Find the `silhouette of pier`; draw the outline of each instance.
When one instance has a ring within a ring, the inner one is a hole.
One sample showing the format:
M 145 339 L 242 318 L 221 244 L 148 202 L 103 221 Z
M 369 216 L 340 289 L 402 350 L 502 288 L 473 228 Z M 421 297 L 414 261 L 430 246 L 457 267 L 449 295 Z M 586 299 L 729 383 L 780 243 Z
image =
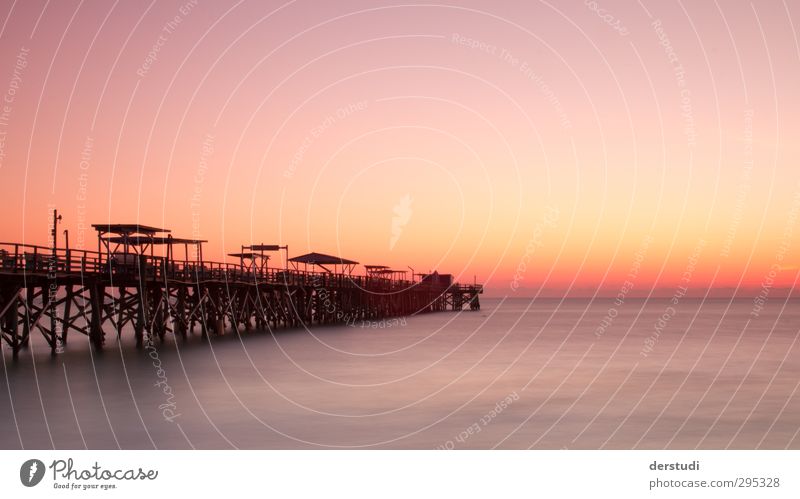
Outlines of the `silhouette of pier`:
M 139 347 L 146 339 L 163 338 L 168 334 L 184 337 L 198 329 L 203 337 L 235 330 L 305 327 L 324 324 L 342 324 L 448 310 L 480 309 L 481 284 L 456 284 L 449 273 L 411 274 L 381 265 L 365 265 L 364 275 L 354 273 L 358 262 L 318 252 L 289 258 L 287 245 L 243 245 L 240 253 L 231 253 L 234 263 L 205 261 L 202 254 L 204 240 L 176 238 L 166 229 L 136 224 L 99 224 L 91 226 L 97 231 L 97 251 L 56 247 L 55 220 L 50 247 L 15 243 L 0 243 L 0 334 L 15 356 L 28 345 L 32 334 L 41 333 L 55 355 L 67 344 L 70 332 L 87 335 L 95 349 L 102 349 L 108 334 L 119 335 L 132 330 Z M 285 251 L 282 268 L 269 266 L 270 253 Z

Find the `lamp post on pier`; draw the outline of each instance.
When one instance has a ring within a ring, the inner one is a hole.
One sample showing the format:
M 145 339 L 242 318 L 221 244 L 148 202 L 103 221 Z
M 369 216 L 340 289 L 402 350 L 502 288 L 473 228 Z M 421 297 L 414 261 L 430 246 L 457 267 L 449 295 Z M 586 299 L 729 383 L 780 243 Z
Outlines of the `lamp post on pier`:
M 53 209 L 53 220 L 51 229 L 52 245 L 52 250 L 54 258 L 56 254 L 57 242 L 57 229 L 58 223 L 60 223 L 62 219 L 62 216 L 58 214 L 57 209 Z

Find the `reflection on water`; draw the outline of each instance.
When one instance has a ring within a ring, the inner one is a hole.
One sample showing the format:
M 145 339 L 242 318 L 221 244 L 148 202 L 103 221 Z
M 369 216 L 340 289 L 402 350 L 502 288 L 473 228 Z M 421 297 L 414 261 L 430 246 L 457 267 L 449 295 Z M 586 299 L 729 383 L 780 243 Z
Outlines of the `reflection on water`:
M 660 320 L 668 304 L 666 300 L 628 300 L 608 325 L 601 327 L 613 302 L 606 300 L 484 300 L 481 312 L 441 313 L 394 321 L 347 326 L 233 334 L 203 342 L 197 334 L 186 341 L 168 339 L 155 353 L 136 349 L 127 331 L 120 343 L 111 337 L 102 355 L 90 350 L 84 337 L 73 335 L 65 353 L 54 359 L 38 336 L 15 364 L 4 349 L 0 413 L 6 427 L 0 437 L 1 448 L 317 448 L 321 447 L 418 448 L 800 448 L 798 301 L 773 300 L 748 324 L 752 302 L 745 300 L 682 301 L 668 321 Z

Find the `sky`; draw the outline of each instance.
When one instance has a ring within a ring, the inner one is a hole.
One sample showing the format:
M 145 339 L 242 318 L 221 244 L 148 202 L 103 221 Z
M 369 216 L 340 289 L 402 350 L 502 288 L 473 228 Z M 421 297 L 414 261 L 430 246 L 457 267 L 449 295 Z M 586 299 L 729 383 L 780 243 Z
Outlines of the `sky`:
M 800 27 L 800 7 L 788 2 L 572 1 L 403 3 L 395 1 L 176 1 L 141 2 L 25 0 L 0 2 L 0 194 L 4 201 L 0 241 L 47 244 L 49 209 L 58 208 L 73 248 L 97 249 L 92 223 L 138 223 L 170 228 L 175 236 L 208 239 L 204 256 L 217 260 L 249 243 L 288 244 L 291 255 L 314 251 L 396 268 L 453 273 L 462 281 L 479 280 L 495 295 L 617 295 L 792 288 L 799 274 L 800 148 L 800 50 L 795 26 Z

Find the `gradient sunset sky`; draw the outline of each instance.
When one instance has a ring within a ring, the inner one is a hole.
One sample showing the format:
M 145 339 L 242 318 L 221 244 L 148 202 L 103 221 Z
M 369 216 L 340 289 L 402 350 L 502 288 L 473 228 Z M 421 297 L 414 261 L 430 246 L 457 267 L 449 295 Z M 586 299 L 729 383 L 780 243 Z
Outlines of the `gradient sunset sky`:
M 465 282 L 477 277 L 499 294 L 529 295 L 543 290 L 614 294 L 628 280 L 636 292 L 673 289 L 683 283 L 693 289 L 794 285 L 800 262 L 800 92 L 800 6 L 786 2 L 638 1 L 503 2 L 471 1 L 412 5 L 394 1 L 214 2 L 199 0 L 145 2 L 5 0 L 0 9 L 0 89 L 4 101 L 0 116 L 1 240 L 46 244 L 49 205 L 60 209 L 73 247 L 97 248 L 91 223 L 139 223 L 172 228 L 174 236 L 208 238 L 205 255 L 217 259 L 249 242 L 289 244 L 291 255 L 317 250 L 369 263 L 454 273 Z

